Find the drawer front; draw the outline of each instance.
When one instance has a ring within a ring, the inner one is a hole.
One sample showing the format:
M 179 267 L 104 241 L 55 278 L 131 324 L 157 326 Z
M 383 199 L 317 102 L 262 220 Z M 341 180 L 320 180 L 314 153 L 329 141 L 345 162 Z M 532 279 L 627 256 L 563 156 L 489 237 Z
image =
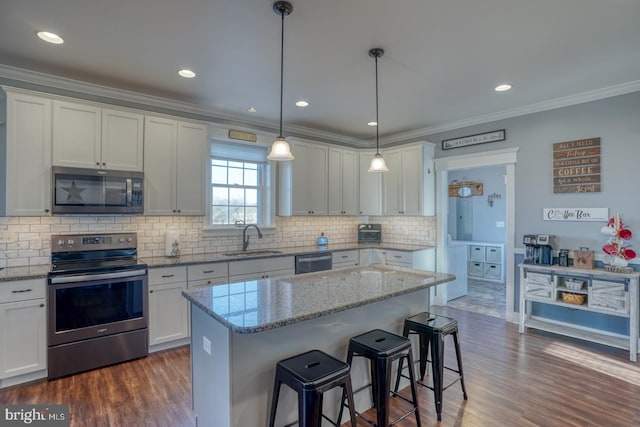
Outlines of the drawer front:
M 187 266 L 187 277 L 189 282 L 202 280 L 209 279 L 217 279 L 222 278 L 226 279 L 228 276 L 228 271 L 229 271 L 227 262 L 222 262 L 218 263 L 215 263 L 192 265 Z
M 180 266 L 178 267 L 166 267 L 154 269 L 155 268 L 149 269 L 149 285 L 155 285 L 182 282 L 187 282 L 187 270 L 186 266 Z
M 501 264 L 485 263 L 484 272 L 484 277 L 490 279 L 500 280 L 502 277 L 502 268 Z
M 350 250 L 346 251 L 332 252 L 332 263 L 335 264 L 345 263 L 353 265 L 359 261 L 359 250 Z
M 629 297 L 627 285 L 623 282 L 615 282 L 593 279 L 589 289 L 588 303 L 589 307 L 620 313 L 629 313 Z
M 485 261 L 485 246 L 479 245 L 469 245 L 469 259 L 472 261 Z
M 275 257 L 247 260 L 233 261 L 229 262 L 229 276 L 233 276 L 281 270 L 295 270 L 295 257 L 291 256 L 284 256 L 282 257 Z
M 498 246 L 487 246 L 485 249 L 485 259 L 487 262 L 496 263 L 502 263 L 502 248 Z
M 0 303 L 24 301 L 33 299 L 46 298 L 46 279 L 31 279 L 29 280 L 21 280 L 6 282 L 0 282 Z
M 469 261 L 468 264 L 468 276 L 476 277 L 480 277 L 480 278 L 484 277 L 484 264 L 483 262 L 479 262 Z
M 193 289 L 201 287 L 205 287 L 219 285 L 227 284 L 228 281 L 226 277 L 225 278 L 211 279 L 207 279 L 191 281 L 191 279 L 188 283 L 188 289 Z
M 412 263 L 412 253 L 410 252 L 404 251 L 386 250 L 386 263 L 390 265 L 398 265 L 411 267 Z

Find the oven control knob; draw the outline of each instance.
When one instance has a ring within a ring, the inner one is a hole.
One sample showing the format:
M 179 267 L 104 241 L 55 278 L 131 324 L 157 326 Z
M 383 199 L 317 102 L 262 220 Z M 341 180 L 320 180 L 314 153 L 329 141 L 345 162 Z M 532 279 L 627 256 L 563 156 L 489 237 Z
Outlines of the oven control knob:
M 59 247 L 60 247 L 64 246 L 64 242 L 65 244 L 64 240 L 58 240 L 57 243 Z
M 67 245 L 71 246 L 75 243 L 74 240 L 71 239 L 67 241 Z
M 119 237 L 119 243 L 124 243 L 125 239 L 121 237 L 120 239 Z
M 132 242 L 132 238 L 130 236 L 128 239 L 127 237 L 127 242 L 130 243 Z

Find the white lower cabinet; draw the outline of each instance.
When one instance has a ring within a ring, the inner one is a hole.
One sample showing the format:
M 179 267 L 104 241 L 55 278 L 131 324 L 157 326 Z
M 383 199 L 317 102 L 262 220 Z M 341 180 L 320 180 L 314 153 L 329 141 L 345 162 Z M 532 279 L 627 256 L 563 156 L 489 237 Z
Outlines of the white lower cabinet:
M 183 344 L 182 340 L 188 338 L 189 334 L 188 311 L 188 302 L 182 295 L 182 291 L 187 290 L 187 270 L 185 266 L 149 269 L 149 338 L 150 352 L 174 346 L 166 343 Z
M 435 248 L 416 250 L 378 249 L 361 249 L 359 259 L 360 265 L 366 266 L 371 265 L 386 265 L 417 269 L 429 271 L 435 271 Z
M 0 388 L 46 376 L 46 351 L 47 347 L 46 326 L 46 283 L 44 278 L 0 283 Z M 28 374 L 35 374 L 39 374 L 28 378 Z
M 278 257 L 233 261 L 229 262 L 229 283 L 239 282 L 243 281 L 290 276 L 295 274 L 295 256 L 286 256 L 284 257 Z
M 359 255 L 359 250 L 355 249 L 353 250 L 338 251 L 332 252 L 332 268 L 335 269 L 340 268 L 353 267 L 358 266 L 360 262 Z

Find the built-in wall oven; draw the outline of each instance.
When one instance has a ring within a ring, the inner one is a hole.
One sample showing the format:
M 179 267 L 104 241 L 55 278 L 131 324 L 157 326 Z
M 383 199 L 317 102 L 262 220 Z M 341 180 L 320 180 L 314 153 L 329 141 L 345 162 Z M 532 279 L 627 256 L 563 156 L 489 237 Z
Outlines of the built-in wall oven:
M 64 235 L 52 235 L 52 268 L 48 278 L 48 378 L 55 378 L 148 355 L 148 299 L 147 266 L 137 258 L 137 242 L 135 233 L 118 233 L 120 234 Z

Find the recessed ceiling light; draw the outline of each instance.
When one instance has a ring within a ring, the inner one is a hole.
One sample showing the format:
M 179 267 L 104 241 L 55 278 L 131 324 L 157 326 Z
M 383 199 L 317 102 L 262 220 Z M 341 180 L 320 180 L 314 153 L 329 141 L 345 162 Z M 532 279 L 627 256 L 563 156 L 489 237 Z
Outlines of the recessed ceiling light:
M 45 31 L 39 31 L 41 32 L 37 32 L 37 36 L 41 39 L 47 42 L 54 44 L 60 44 L 64 43 L 64 40 L 58 35 L 57 34 Z
M 187 69 L 182 69 L 178 71 L 178 73 L 181 77 L 188 78 L 194 78 L 196 75 L 196 73 L 191 70 Z
M 511 90 L 510 89 L 513 87 L 509 84 L 501 84 L 495 87 L 495 91 L 499 92 Z
M 377 126 L 377 122 L 376 121 L 372 121 L 368 123 L 368 126 Z
M 247 111 L 253 113 L 257 111 L 256 108 L 252 107 L 251 107 L 247 109 Z
M 305 107 L 309 105 L 309 102 L 302 100 L 296 102 L 296 106 L 301 107 Z

